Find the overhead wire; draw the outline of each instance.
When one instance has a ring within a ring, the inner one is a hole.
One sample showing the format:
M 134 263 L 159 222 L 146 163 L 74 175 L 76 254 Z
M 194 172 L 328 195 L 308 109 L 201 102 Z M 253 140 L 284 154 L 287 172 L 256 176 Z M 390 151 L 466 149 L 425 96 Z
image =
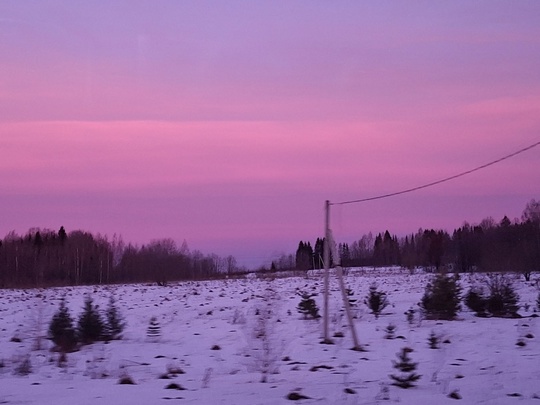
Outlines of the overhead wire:
M 374 196 L 360 199 L 337 202 L 330 202 L 329 205 L 344 205 L 348 204 L 359 203 L 387 198 L 409 193 L 430 187 L 456 179 L 486 168 L 518 155 L 540 145 L 540 140 L 530 145 L 497 159 L 463 172 L 435 181 L 411 188 L 395 192 Z

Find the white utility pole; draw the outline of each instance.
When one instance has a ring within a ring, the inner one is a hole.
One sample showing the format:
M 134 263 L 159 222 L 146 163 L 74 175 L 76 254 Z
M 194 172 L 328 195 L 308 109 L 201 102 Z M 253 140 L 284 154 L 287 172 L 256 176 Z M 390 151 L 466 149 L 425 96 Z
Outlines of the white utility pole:
M 322 343 L 329 344 L 333 343 L 329 336 L 329 283 L 330 261 L 330 242 L 333 242 L 330 230 L 330 201 L 326 199 L 325 206 L 325 238 L 323 248 L 325 274 L 324 275 L 324 338 Z M 344 305 L 346 311 L 347 317 L 353 340 L 354 345 L 352 349 L 358 351 L 362 351 L 360 344 L 359 344 L 353 318 L 344 284 L 341 266 L 337 266 L 337 275 Z
M 328 344 L 333 343 L 329 336 L 329 288 L 330 246 L 329 247 L 330 233 L 329 221 L 330 219 L 330 201 L 326 199 L 325 206 L 325 237 L 323 247 L 324 275 L 324 336 L 323 343 Z

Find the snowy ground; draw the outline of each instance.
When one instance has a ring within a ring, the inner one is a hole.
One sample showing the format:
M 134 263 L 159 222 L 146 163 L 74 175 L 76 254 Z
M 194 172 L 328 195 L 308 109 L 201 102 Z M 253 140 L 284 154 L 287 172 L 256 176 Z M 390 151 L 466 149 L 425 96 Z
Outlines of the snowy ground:
M 455 322 L 416 320 L 410 326 L 403 312 L 416 307 L 430 276 L 423 273 L 412 275 L 405 271 L 387 269 L 383 271 L 351 270 L 345 280 L 357 300 L 355 324 L 365 352 L 351 351 L 352 341 L 343 312 L 337 282 L 332 278 L 330 333 L 343 332 L 344 338 L 335 338 L 335 345 L 321 345 L 322 321 L 303 320 L 296 310 L 299 301 L 298 290 L 320 293 L 315 299 L 322 310 L 322 276 L 280 278 L 273 280 L 250 279 L 179 283 L 165 287 L 150 285 L 128 285 L 97 287 L 58 288 L 43 290 L 0 290 L 0 404 L 157 404 L 161 403 L 232 404 L 269 404 L 292 403 L 285 397 L 293 391 L 308 397 L 298 403 L 345 404 L 403 403 L 408 404 L 451 404 L 457 402 L 447 395 L 457 391 L 465 404 L 540 404 L 540 321 L 532 316 L 538 289 L 531 283 L 516 281 L 520 297 L 522 319 L 477 318 L 465 308 Z M 65 295 L 73 317 L 79 317 L 85 293 L 92 293 L 95 302 L 104 309 L 111 293 L 115 295 L 119 309 L 128 323 L 123 340 L 86 346 L 77 352 L 69 354 L 66 367 L 57 367 L 57 354 L 48 350 L 52 343 L 45 341 L 43 350 L 33 350 L 39 330 L 44 334 L 61 298 Z M 404 346 L 412 347 L 411 358 L 418 363 L 417 372 L 422 375 L 417 387 L 405 390 L 389 385 L 396 353 Z M 362 302 L 374 280 L 388 294 L 392 304 L 378 320 Z M 157 316 L 161 326 L 161 339 L 151 342 L 145 333 L 151 316 Z M 435 350 L 428 347 L 428 337 L 432 331 L 449 342 Z M 29 355 L 32 371 L 28 376 L 16 376 L 16 370 Z M 385 329 L 390 322 L 396 325 L 396 339 L 385 339 Z M 119 385 L 118 380 L 128 374 L 137 385 Z M 260 383 L 265 364 L 271 372 L 266 383 Z M 185 390 L 164 389 L 171 381 L 181 385 Z M 463 275 L 461 284 L 466 288 L 471 280 Z M 526 347 L 516 346 L 517 339 L 525 339 Z

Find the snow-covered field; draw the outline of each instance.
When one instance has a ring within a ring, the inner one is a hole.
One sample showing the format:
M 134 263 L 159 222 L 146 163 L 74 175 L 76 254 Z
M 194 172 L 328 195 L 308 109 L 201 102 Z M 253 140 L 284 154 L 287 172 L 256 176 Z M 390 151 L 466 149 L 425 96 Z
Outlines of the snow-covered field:
M 416 319 L 410 325 L 404 314 L 411 307 L 416 309 L 430 275 L 422 273 L 411 275 L 406 271 L 388 269 L 384 270 L 351 270 L 345 280 L 358 303 L 354 309 L 357 333 L 364 352 L 351 351 L 352 339 L 346 323 L 337 282 L 332 276 L 330 308 L 330 333 L 343 332 L 344 338 L 334 338 L 335 345 L 321 345 L 323 320 L 303 320 L 296 308 L 300 300 L 298 290 L 317 293 L 315 299 L 322 313 L 322 274 L 304 277 L 186 282 L 163 287 L 152 285 L 91 286 L 40 290 L 0 290 L 0 404 L 157 404 L 161 403 L 232 404 L 269 404 L 292 403 L 287 397 L 293 391 L 309 398 L 296 402 L 330 404 L 370 404 L 399 402 L 406 404 L 451 404 L 457 401 L 447 396 L 455 391 L 463 398 L 457 403 L 474 404 L 540 404 L 540 320 L 532 316 L 538 291 L 534 284 L 518 279 L 515 284 L 520 295 L 522 319 L 477 318 L 464 307 L 456 321 L 429 321 Z M 68 354 L 66 367 L 57 367 L 58 353 L 50 352 L 51 342 L 45 340 L 43 349 L 35 351 L 36 336 L 46 333 L 50 319 L 57 309 L 61 298 L 65 296 L 73 317 L 79 317 L 86 293 L 91 293 L 95 303 L 105 308 L 111 293 L 115 295 L 118 307 L 128 323 L 123 340 L 84 346 L 80 351 Z M 392 365 L 398 351 L 405 346 L 412 348 L 411 359 L 418 363 L 417 372 L 422 375 L 415 388 L 403 389 L 390 385 L 389 374 L 397 372 Z M 391 304 L 377 320 L 362 302 L 371 283 L 377 281 L 380 290 L 388 292 Z M 158 317 L 162 337 L 150 341 L 146 334 L 151 316 Z M 447 341 L 438 349 L 429 349 L 428 338 L 432 331 Z M 29 355 L 32 372 L 26 376 L 16 376 L 16 370 Z M 395 339 L 385 339 L 385 329 L 391 322 L 396 326 Z M 118 385 L 121 376 L 130 376 L 136 385 Z M 179 384 L 184 390 L 165 389 L 172 382 Z M 260 383 L 264 369 L 270 370 L 266 383 Z M 460 280 L 465 290 L 469 284 L 469 275 Z M 520 338 L 527 343 L 522 347 L 515 345 Z

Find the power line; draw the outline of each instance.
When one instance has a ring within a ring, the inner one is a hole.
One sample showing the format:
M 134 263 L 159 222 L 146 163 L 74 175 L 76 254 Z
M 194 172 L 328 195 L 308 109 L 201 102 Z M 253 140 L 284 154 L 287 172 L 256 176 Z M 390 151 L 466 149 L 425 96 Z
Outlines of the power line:
M 531 149 L 539 145 L 540 145 L 540 141 L 539 141 L 528 146 L 490 162 L 466 171 L 432 182 L 408 189 L 381 195 L 361 199 L 339 202 L 335 203 L 331 202 L 330 205 L 343 205 L 363 202 L 387 198 L 409 193 L 443 183 L 470 174 L 501 162 Z

